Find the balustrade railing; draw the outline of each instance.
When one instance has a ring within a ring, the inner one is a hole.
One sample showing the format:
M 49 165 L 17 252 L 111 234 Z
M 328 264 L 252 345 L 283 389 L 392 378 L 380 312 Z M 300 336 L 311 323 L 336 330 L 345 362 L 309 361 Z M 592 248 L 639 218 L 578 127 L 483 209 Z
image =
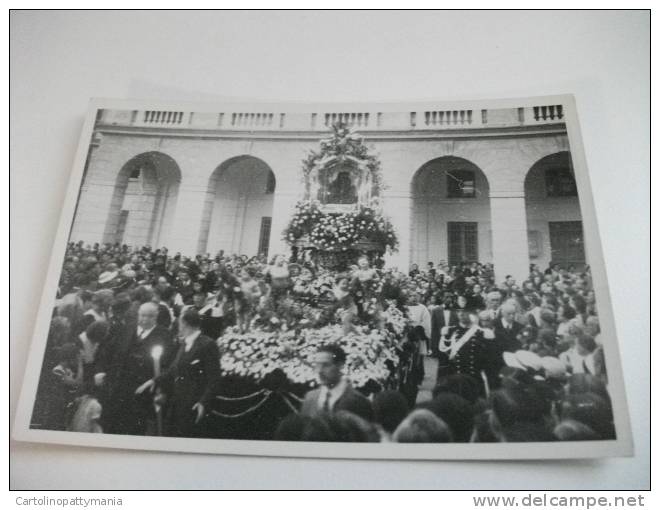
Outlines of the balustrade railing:
M 325 113 L 324 118 L 325 119 L 324 126 L 329 127 L 337 122 L 343 122 L 350 126 L 365 127 L 369 127 L 370 114 L 366 112 L 364 113 L 356 113 Z
M 250 112 L 246 113 L 231 113 L 231 127 L 272 127 L 274 123 L 274 113 L 253 113 Z
M 424 111 L 424 125 L 428 127 L 458 125 L 468 125 L 472 124 L 473 112 L 472 110 L 453 110 L 449 111 Z
M 99 125 L 149 127 L 208 130 L 326 132 L 334 123 L 343 122 L 349 126 L 364 131 L 395 131 L 458 130 L 503 127 L 536 126 L 543 124 L 557 124 L 565 121 L 565 112 L 562 105 L 541 105 L 502 109 L 480 109 L 428 110 L 401 112 L 320 112 L 316 113 L 302 112 L 277 113 L 265 112 L 190 112 L 159 110 L 103 110 L 97 121 Z
M 164 124 L 179 125 L 182 123 L 184 112 L 170 111 L 160 111 L 151 110 L 147 111 L 144 111 L 143 124 Z
M 533 119 L 538 122 L 540 121 L 555 120 L 559 120 L 563 119 L 563 105 L 549 105 L 547 106 L 533 106 Z

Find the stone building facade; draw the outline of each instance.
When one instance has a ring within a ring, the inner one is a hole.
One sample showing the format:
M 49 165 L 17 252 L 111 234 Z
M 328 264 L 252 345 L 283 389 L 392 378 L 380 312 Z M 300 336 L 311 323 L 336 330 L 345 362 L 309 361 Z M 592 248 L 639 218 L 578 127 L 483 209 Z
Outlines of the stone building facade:
M 186 255 L 217 252 L 255 254 L 265 250 L 271 255 L 289 251 L 281 235 L 303 190 L 301 162 L 329 133 L 333 123 L 341 120 L 353 127 L 379 159 L 386 188 L 382 198 L 385 210 L 395 226 L 400 240 L 400 250 L 388 257 L 389 263 L 405 270 L 413 263 L 471 260 L 494 263 L 498 280 L 510 273 L 520 280 L 526 276 L 530 261 L 544 268 L 553 260 L 565 265 L 586 263 L 579 204 L 561 104 L 532 107 L 486 110 L 419 111 L 398 113 L 371 111 L 342 113 L 230 112 L 206 113 L 178 111 L 99 110 L 70 238 L 74 241 L 122 243 L 136 245 L 164 246 Z

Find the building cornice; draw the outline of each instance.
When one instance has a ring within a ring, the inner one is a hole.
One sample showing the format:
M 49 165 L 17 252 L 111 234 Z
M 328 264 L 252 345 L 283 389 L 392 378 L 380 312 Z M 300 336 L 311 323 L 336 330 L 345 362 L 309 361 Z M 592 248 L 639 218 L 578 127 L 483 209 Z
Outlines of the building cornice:
M 429 141 L 436 140 L 459 139 L 510 138 L 567 135 L 566 126 L 563 122 L 545 125 L 492 127 L 459 129 L 461 128 L 439 130 L 427 129 L 403 130 L 399 131 L 371 130 L 359 130 L 356 132 L 368 142 L 393 141 Z M 253 140 L 276 141 L 317 141 L 328 137 L 330 132 L 320 131 L 247 131 L 218 129 L 162 128 L 129 126 L 119 126 L 99 124 L 95 127 L 95 133 L 115 135 L 167 138 L 217 140 Z

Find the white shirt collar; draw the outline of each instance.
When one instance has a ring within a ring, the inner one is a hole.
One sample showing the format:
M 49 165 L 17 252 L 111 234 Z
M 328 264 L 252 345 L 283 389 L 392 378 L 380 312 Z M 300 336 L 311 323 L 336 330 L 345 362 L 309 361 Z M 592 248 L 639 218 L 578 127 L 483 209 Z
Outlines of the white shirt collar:
M 196 339 L 200 336 L 201 332 L 202 331 L 198 330 L 184 338 L 185 350 L 187 352 L 191 349 Z
M 105 315 L 100 314 L 96 312 L 93 308 L 89 308 L 84 314 L 85 315 L 90 315 L 94 317 L 96 321 L 104 321 L 105 319 Z
M 330 411 L 333 408 L 338 399 L 342 396 L 346 389 L 348 385 L 348 381 L 342 377 L 338 383 L 332 388 L 328 388 L 327 386 L 323 385 L 320 392 L 318 404 L 320 409 L 323 409 L 328 392 L 330 394 L 329 403 Z
M 147 330 L 139 326 L 138 325 L 137 332 L 138 338 L 143 339 L 145 338 L 155 329 L 156 325 L 153 326 L 153 327 Z

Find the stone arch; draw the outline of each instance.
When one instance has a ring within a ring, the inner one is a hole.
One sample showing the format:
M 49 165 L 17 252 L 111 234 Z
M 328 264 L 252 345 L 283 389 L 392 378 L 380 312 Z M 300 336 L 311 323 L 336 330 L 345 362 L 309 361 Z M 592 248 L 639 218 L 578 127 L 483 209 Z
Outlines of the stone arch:
M 491 260 L 491 250 L 489 182 L 484 172 L 474 163 L 466 159 L 454 156 L 444 156 L 425 162 L 414 174 L 411 183 L 411 234 L 410 261 L 424 266 L 430 261 L 436 264 L 442 260 L 454 263 L 464 261 L 477 261 L 486 262 Z
M 125 163 L 117 175 L 103 238 L 104 242 L 128 244 L 132 246 L 151 245 L 166 245 L 178 194 L 181 177 L 180 168 L 173 158 L 161 152 L 153 151 L 138 154 Z
M 569 151 L 560 151 L 541 158 L 532 165 L 525 178 L 525 204 L 530 254 L 530 263 L 537 264 L 541 269 L 545 269 L 554 260 L 565 266 L 573 264 L 579 266 L 585 263 L 584 244 L 584 237 L 582 229 L 582 218 L 571 156 Z
M 240 155 L 226 160 L 213 171 L 208 181 L 203 210 L 198 247 L 198 253 L 210 252 L 215 253 L 220 250 L 230 253 L 253 255 L 268 251 L 273 209 L 273 199 L 276 183 L 275 175 L 270 166 L 261 159 L 250 155 Z

